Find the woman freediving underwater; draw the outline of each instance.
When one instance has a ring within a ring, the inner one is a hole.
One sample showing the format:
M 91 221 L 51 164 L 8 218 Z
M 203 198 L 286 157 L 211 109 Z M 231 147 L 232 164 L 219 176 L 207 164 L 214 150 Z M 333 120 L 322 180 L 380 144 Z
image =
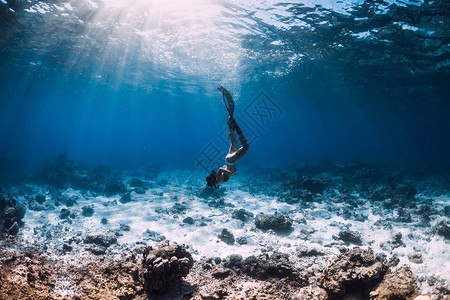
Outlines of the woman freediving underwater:
M 225 158 L 228 163 L 229 163 L 218 169 L 217 174 L 213 169 L 211 174 L 206 177 L 207 184 L 208 186 L 218 188 L 220 183 L 227 182 L 230 178 L 236 174 L 236 169 L 234 164 L 238 160 L 246 153 L 249 148 L 249 145 L 246 140 L 240 128 L 233 117 L 234 109 L 234 102 L 229 92 L 221 85 L 218 89 L 223 93 L 223 97 L 227 99 L 228 105 L 224 102 L 226 108 L 229 114 L 227 122 L 229 129 L 229 135 L 231 142 L 230 148 L 228 153 Z M 237 141 L 234 132 L 236 131 L 238 135 L 240 142 L 243 145 L 238 149 Z

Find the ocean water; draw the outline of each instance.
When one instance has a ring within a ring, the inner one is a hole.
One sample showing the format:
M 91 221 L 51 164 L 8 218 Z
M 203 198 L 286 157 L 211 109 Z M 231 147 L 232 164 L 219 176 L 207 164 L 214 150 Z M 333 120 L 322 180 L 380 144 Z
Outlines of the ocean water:
M 252 149 L 240 165 L 276 166 L 311 160 L 355 160 L 388 163 L 449 166 L 450 139 L 449 120 L 448 4 L 444 1 L 299 1 L 287 2 L 265 1 L 176 1 L 166 4 L 161 1 L 5 1 L 0 2 L 1 130 L 1 161 L 7 168 L 28 167 L 41 163 L 42 159 L 63 153 L 83 163 L 96 164 L 100 163 L 125 168 L 155 162 L 196 169 L 195 157 L 226 128 L 227 115 L 218 86 L 224 85 L 236 100 L 236 115 L 242 117 L 244 130 L 253 131 Z M 269 109 L 258 98 L 261 92 L 268 97 Z M 220 144 L 225 153 L 228 146 Z
M 421 291 L 435 293 L 429 278 L 441 278 L 448 288 L 449 250 L 448 246 L 450 173 L 450 3 L 446 1 L 344 0 L 340 1 L 178 0 L 78 0 L 38 1 L 0 0 L 0 184 L 3 192 L 25 206 L 27 210 L 20 226 L 15 249 L 34 250 L 55 259 L 72 255 L 73 260 L 93 251 L 73 241 L 70 251 L 62 251 L 70 237 L 109 232 L 127 224 L 131 233 L 119 236 L 118 244 L 131 250 L 138 241 L 157 245 L 160 236 L 190 246 L 195 260 L 238 253 L 244 257 L 260 252 L 280 251 L 292 255 L 300 245 L 319 249 L 322 264 L 339 252 L 339 247 L 354 242 L 336 242 L 338 233 L 351 227 L 363 237 L 354 244 L 399 256 L 422 279 Z M 228 152 L 227 113 L 218 86 L 225 86 L 235 101 L 235 117 L 251 147 L 236 164 L 237 174 L 216 191 L 206 188 L 205 176 L 224 164 Z M 293 217 L 293 232 L 281 235 L 255 230 L 253 222 L 240 223 L 231 217 L 233 208 L 268 214 L 276 211 Z M 229 246 L 216 238 L 225 227 L 249 243 Z M 56 279 L 56 298 L 76 295 L 79 291 Z M 112 171 L 125 188 L 108 192 L 104 182 Z M 325 183 L 326 191 L 297 185 L 309 178 Z M 392 246 L 391 235 L 403 233 L 403 246 Z M 418 250 L 426 263 L 414 264 L 408 257 Z M 103 255 L 118 255 L 122 246 L 111 246 Z M 307 190 L 312 200 L 298 200 L 296 192 Z M 134 177 L 144 181 L 144 192 L 131 183 Z M 383 205 L 375 195 L 386 187 L 393 188 L 384 194 Z M 412 197 L 402 188 L 406 185 L 415 189 Z M 78 199 L 71 206 L 60 199 Z M 44 195 L 46 200 L 40 203 L 35 195 Z M 74 215 L 61 216 L 65 208 Z M 86 207 L 93 207 L 93 214 L 86 213 Z M 189 216 L 194 223 L 181 222 Z M 178 211 L 175 202 L 185 207 Z M 403 209 L 411 211 L 409 219 Z M 47 249 L 36 245 L 49 244 Z

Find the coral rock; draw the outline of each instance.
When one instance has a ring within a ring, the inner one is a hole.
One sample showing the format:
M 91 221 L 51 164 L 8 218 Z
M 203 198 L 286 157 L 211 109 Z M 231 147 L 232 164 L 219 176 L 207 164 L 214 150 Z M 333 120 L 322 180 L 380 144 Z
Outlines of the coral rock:
M 321 180 L 317 178 L 308 178 L 303 180 L 302 180 L 299 185 L 299 187 L 305 190 L 307 190 L 313 193 L 323 193 L 323 192 L 326 188 L 326 184 Z
M 124 193 L 119 200 L 120 203 L 124 204 L 128 203 L 132 201 L 131 195 L 128 191 L 127 193 Z
M 288 255 L 280 253 L 275 252 L 270 256 L 263 254 L 256 256 L 250 256 L 243 261 L 243 272 L 250 276 L 262 279 L 271 278 L 275 278 L 296 277 L 295 269 L 292 264 L 288 259 Z
M 2 196 L 0 194 L 0 232 L 7 232 L 8 234 L 15 235 L 18 233 L 19 227 L 18 225 L 24 216 L 26 211 L 25 206 L 18 203 L 15 199 L 11 199 L 7 200 Z
M 117 243 L 117 239 L 115 235 L 112 233 L 105 233 L 107 234 L 89 235 L 85 237 L 84 242 L 87 244 L 93 244 L 101 246 L 106 247 L 106 248 L 116 243 Z
M 221 233 L 218 235 L 219 239 L 226 243 L 226 244 L 230 244 L 230 245 L 234 244 L 235 240 L 235 238 L 233 234 L 227 229 L 223 229 Z
M 450 239 L 450 222 L 448 221 L 441 220 L 436 226 L 436 233 L 441 236 L 448 240 Z
M 271 215 L 267 215 L 263 213 L 259 213 L 256 217 L 255 220 L 255 224 L 257 228 L 263 229 L 284 230 L 291 228 L 291 227 L 293 223 L 292 219 L 287 216 L 286 215 L 275 212 L 275 214 Z
M 370 300 L 383 300 L 406 299 L 413 299 L 417 294 L 417 288 L 416 279 L 408 265 L 404 265 L 404 266 L 398 269 L 394 270 L 390 269 L 386 274 L 383 279 L 378 285 L 375 290 L 370 293 Z
M 419 252 L 415 252 L 415 253 L 408 255 L 408 259 L 412 262 L 418 264 L 424 263 L 423 262 L 423 257 L 421 253 Z
M 332 237 L 336 240 L 341 240 L 345 242 L 357 244 L 361 244 L 362 243 L 362 239 L 360 233 L 356 231 L 352 231 L 347 228 L 340 231 L 338 235 Z
M 341 296 L 345 294 L 347 289 L 350 290 L 354 290 L 358 286 L 374 282 L 378 279 L 383 276 L 386 271 L 387 267 L 385 263 L 376 258 L 372 250 L 365 251 L 357 247 L 342 254 L 336 259 L 329 264 L 322 274 L 319 283 L 320 286 L 326 290 L 330 295 Z
M 384 186 L 373 191 L 368 195 L 368 198 L 373 201 L 384 201 L 390 199 L 394 204 L 398 204 L 410 201 L 414 198 L 417 193 L 416 189 L 412 187 L 403 185 L 392 185 Z
M 90 217 L 94 214 L 94 210 L 92 206 L 83 206 L 82 209 L 82 215 L 85 217 Z
M 244 209 L 237 209 L 239 210 L 235 210 L 232 214 L 232 218 L 241 220 L 241 221 L 245 222 L 254 217 L 254 214 Z
M 46 197 L 44 195 L 40 194 L 39 194 L 35 196 L 35 201 L 40 204 L 44 203 L 46 201 Z
M 175 282 L 188 274 L 193 265 L 193 260 L 191 255 L 182 245 L 169 245 L 169 241 L 165 241 L 158 246 L 158 250 L 148 246 L 143 252 L 142 271 L 141 273 L 143 277 L 145 290 L 148 292 L 165 291 L 169 289 Z

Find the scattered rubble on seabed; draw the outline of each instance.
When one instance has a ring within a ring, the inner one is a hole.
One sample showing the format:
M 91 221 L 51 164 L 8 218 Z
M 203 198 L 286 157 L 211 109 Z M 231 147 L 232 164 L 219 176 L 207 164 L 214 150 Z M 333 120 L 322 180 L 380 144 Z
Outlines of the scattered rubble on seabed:
M 205 188 L 204 176 L 201 172 L 175 171 L 146 174 L 80 173 L 80 170 L 70 170 L 78 176 L 63 174 L 45 183 L 33 181 L 3 187 L 0 203 L 0 299 L 417 299 L 450 299 L 450 247 L 450 179 L 448 175 L 437 175 L 386 169 L 355 164 L 336 164 L 331 166 L 310 166 L 292 170 L 244 170 L 218 189 Z

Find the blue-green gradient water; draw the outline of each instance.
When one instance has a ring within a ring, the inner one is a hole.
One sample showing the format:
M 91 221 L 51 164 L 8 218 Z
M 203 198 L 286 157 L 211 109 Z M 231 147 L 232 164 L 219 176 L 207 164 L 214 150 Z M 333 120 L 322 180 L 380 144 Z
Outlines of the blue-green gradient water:
M 86 0 L 38 1 L 0 0 L 0 163 L 4 172 L 38 166 L 46 159 L 65 153 L 72 159 L 88 165 L 104 164 L 124 169 L 156 164 L 179 168 L 209 168 L 228 151 L 225 131 L 227 115 L 218 86 L 226 87 L 236 100 L 236 117 L 250 143 L 250 149 L 238 165 L 248 167 L 294 165 L 299 162 L 313 160 L 356 160 L 367 162 L 450 167 L 449 26 L 450 3 L 446 1 L 329 1 L 325 0 L 301 1 L 188 0 L 180 1 L 111 1 Z

